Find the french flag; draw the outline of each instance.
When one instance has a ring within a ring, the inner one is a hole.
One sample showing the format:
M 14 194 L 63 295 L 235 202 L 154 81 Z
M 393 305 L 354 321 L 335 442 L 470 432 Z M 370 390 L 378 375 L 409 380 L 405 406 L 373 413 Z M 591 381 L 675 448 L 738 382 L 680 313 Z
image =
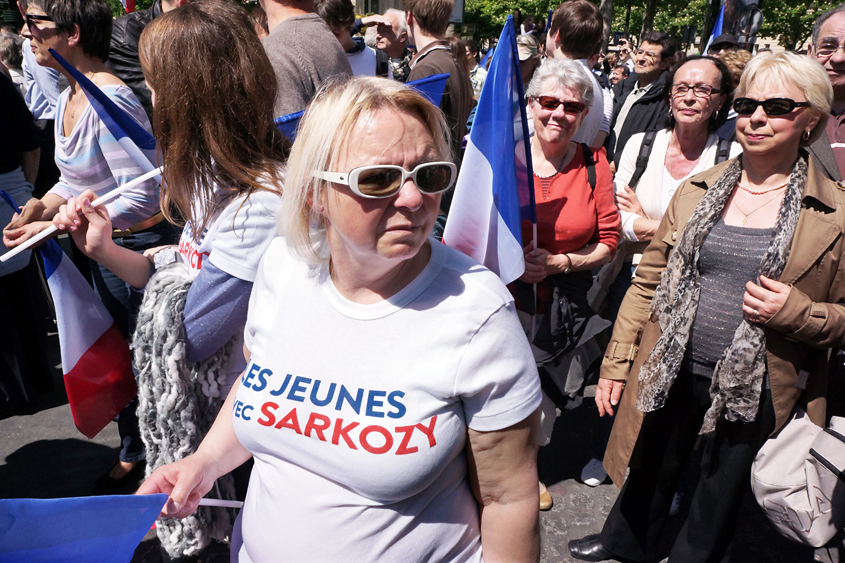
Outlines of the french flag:
M 706 55 L 710 48 L 715 37 L 717 37 L 723 33 L 724 18 L 725 12 L 725 4 L 723 3 L 720 8 L 717 18 L 705 48 L 702 53 Z
M 138 394 L 128 344 L 102 302 L 55 240 L 50 239 L 40 247 L 47 280 L 55 305 L 65 386 L 75 424 L 80 432 L 89 438 L 93 438 Z
M 504 283 L 512 282 L 524 273 L 524 265 L 521 220 L 529 220 L 536 225 L 532 168 L 526 110 L 514 28 L 509 15 L 502 32 L 481 93 L 475 118 L 457 182 L 443 238 L 444 243 L 470 256 L 498 275 Z

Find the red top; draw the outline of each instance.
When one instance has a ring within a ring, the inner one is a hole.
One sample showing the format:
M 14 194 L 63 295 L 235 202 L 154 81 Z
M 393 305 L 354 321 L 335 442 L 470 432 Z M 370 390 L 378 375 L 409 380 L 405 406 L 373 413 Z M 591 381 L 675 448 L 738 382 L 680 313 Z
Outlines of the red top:
M 611 171 L 603 149 L 593 151 L 595 163 L 596 187 L 591 190 L 581 146 L 567 166 L 553 177 L 545 178 L 534 175 L 534 186 L 537 216 L 538 246 L 554 254 L 570 253 L 596 242 L 606 244 L 614 256 L 620 237 L 621 221 L 616 204 Z M 531 221 L 522 221 L 523 246 L 533 240 Z

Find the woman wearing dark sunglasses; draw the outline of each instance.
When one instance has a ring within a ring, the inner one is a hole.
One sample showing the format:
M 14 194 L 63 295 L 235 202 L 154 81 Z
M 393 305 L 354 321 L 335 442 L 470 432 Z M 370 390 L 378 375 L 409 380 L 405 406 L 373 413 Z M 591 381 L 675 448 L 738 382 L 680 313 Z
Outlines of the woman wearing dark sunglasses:
M 360 77 L 321 89 L 305 113 L 287 165 L 280 225 L 284 237 L 273 240 L 259 265 L 245 330 L 245 350 L 251 361 L 196 454 L 153 473 L 139 492 L 166 492 L 172 496 L 167 510 L 179 516 L 190 515 L 216 478 L 254 456 L 255 463 L 244 507 L 234 530 L 233 561 L 475 561 L 487 560 L 534 561 L 539 559 L 536 431 L 541 393 L 533 358 L 521 331 L 512 299 L 498 277 L 458 252 L 429 238 L 442 195 L 455 181 L 444 116 L 418 92 L 390 80 Z
M 602 369 L 596 400 L 612 412 L 626 383 L 604 462 L 609 474 L 622 490 L 600 534 L 569 542 L 572 555 L 580 560 L 651 560 L 666 557 L 660 546 L 672 544 L 661 537 L 680 473 L 698 439 L 702 453 L 701 475 L 690 502 L 689 513 L 668 555 L 670 562 L 687 563 L 727 561 L 755 453 L 773 432 L 783 427 L 796 405 L 801 405 L 816 424 L 824 425 L 828 349 L 845 344 L 845 255 L 845 199 L 841 190 L 819 172 L 804 148 L 824 132 L 832 98 L 831 85 L 823 68 L 812 59 L 790 53 L 759 55 L 747 64 L 736 91 L 737 139 L 744 151 L 740 156 L 686 181 L 676 192 L 643 258 L 620 310 Z
M 614 182 L 622 223 L 623 241 L 613 262 L 605 266 L 596 282 L 608 296 L 600 313 L 604 319 L 614 323 L 623 298 L 631 283 L 634 271 L 653 236 L 672 197 L 683 181 L 741 152 L 740 145 L 720 140 L 715 132 L 726 120 L 734 86 L 729 69 L 716 57 L 689 57 L 670 71 L 663 92 L 669 115 L 665 128 L 660 131 L 633 135 L 624 148 Z M 600 408 L 601 422 L 593 441 L 592 457 L 582 470 L 581 479 L 586 485 L 599 486 L 607 477 L 601 462 L 614 419 Z M 650 150 L 645 167 L 640 163 L 640 155 Z
M 529 221 L 523 224 L 525 272 L 513 286 L 527 332 L 531 332 L 531 314 L 535 315 L 533 345 L 536 364 L 547 372 L 568 399 L 574 399 L 581 386 L 583 371 L 575 369 L 570 375 L 570 366 L 589 365 L 600 353 L 591 338 L 609 325 L 596 316 L 586 301 L 592 282 L 591 269 L 610 261 L 618 246 L 620 221 L 613 194 L 612 176 L 604 153 L 572 140 L 594 102 L 591 78 L 580 63 L 564 59 L 553 59 L 545 62 L 536 72 L 527 89 L 528 109 L 533 121 L 534 135 L 530 140 L 537 214 L 536 232 Z M 541 510 L 551 509 L 552 498 L 541 483 Z M 547 400 L 549 433 L 555 417 L 552 402 Z M 537 284 L 536 304 L 532 284 Z

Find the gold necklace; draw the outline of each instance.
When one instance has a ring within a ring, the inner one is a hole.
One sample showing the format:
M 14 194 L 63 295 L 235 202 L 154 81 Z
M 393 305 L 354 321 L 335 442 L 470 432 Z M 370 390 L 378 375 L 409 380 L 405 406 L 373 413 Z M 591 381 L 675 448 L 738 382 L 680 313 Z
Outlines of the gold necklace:
M 784 188 L 788 186 L 790 180 L 787 180 L 786 182 L 778 186 L 764 190 L 760 191 L 754 191 L 745 186 L 738 182 L 737 186 L 748 193 L 755 195 L 762 195 L 770 192 L 779 190 Z
M 782 195 L 778 194 L 771 198 L 762 205 L 747 213 L 743 211 L 735 200 L 733 203 L 736 207 L 738 211 L 744 215 L 742 222 L 742 226 L 746 224 L 749 216 L 755 212 L 761 209 Z

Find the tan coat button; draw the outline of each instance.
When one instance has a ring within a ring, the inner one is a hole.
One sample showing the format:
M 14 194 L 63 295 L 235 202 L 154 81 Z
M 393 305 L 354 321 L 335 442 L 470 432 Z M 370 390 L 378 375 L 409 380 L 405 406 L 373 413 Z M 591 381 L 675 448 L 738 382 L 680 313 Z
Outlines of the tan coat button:
M 673 231 L 672 236 L 673 237 L 671 237 L 673 241 L 677 240 L 677 231 Z

